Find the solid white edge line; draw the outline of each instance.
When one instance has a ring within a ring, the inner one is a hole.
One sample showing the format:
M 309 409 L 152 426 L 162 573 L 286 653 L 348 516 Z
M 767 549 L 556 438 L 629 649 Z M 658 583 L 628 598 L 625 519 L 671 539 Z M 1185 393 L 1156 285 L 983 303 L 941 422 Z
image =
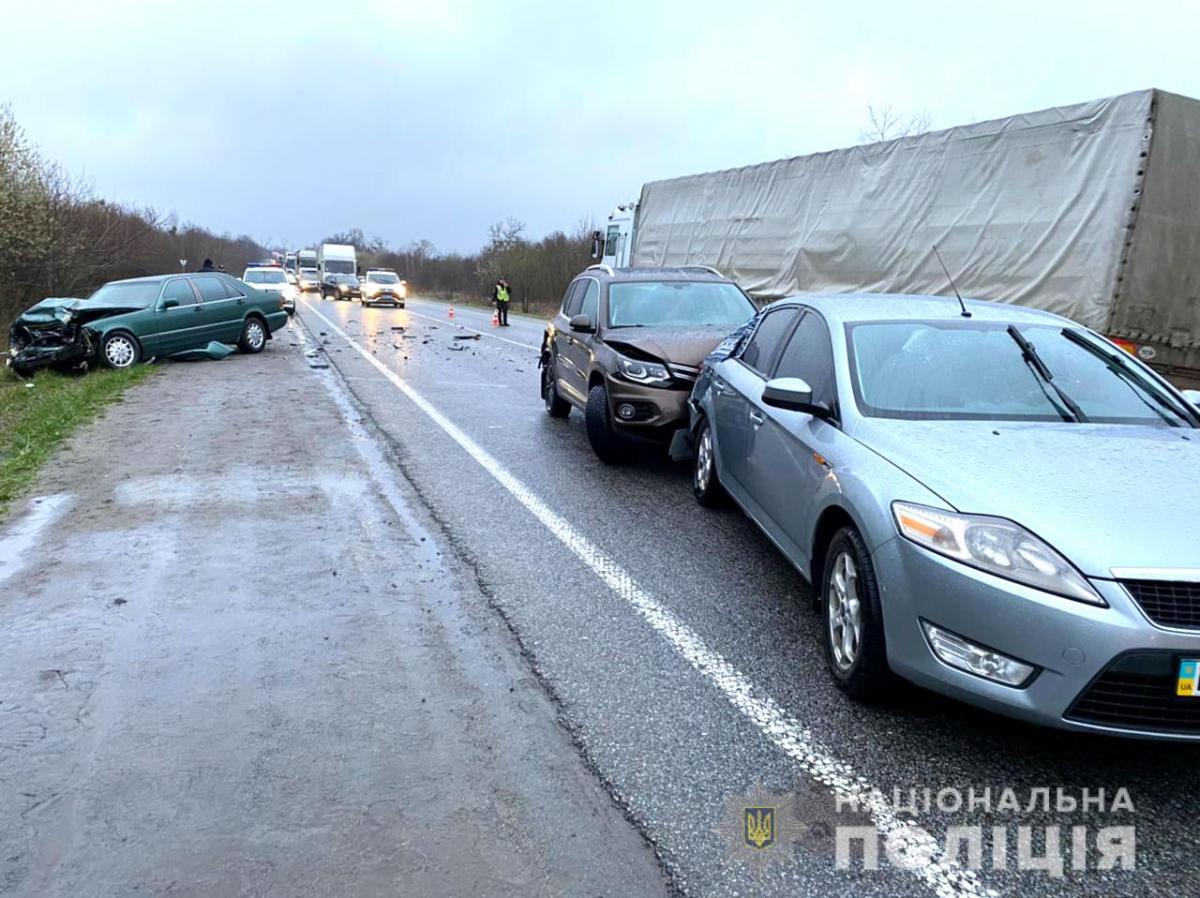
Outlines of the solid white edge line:
M 416 390 L 319 311 L 308 308 L 381 373 L 463 449 L 619 597 L 628 602 L 644 620 L 715 687 L 779 749 L 792 759 L 806 775 L 824 785 L 840 798 L 858 802 L 868 813 L 883 838 L 891 839 L 897 858 L 908 859 L 903 868 L 918 878 L 940 898 L 980 898 L 998 894 L 981 883 L 975 871 L 965 869 L 945 854 L 932 835 L 912 822 L 899 818 L 880 792 L 845 763 L 835 758 L 816 742 L 810 731 L 718 653 L 712 650 L 668 609 L 643 590 L 623 568 L 588 540 Z

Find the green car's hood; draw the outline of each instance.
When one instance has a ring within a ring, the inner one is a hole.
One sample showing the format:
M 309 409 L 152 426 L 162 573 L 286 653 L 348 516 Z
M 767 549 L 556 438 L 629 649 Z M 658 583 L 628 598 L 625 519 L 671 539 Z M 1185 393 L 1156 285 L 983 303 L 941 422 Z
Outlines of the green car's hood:
M 147 306 L 125 302 L 120 302 L 79 298 L 50 297 L 45 299 L 28 309 L 17 318 L 16 323 L 30 325 L 46 324 L 55 321 L 65 322 L 69 318 L 73 317 L 81 321 L 96 319 L 141 310 Z

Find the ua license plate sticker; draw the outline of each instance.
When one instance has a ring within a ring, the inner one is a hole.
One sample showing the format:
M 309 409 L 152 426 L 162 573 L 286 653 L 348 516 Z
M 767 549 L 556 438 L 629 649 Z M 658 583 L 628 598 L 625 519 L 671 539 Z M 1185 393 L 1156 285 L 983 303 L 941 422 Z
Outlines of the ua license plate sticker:
M 1193 698 L 1200 696 L 1200 660 L 1194 659 L 1182 659 L 1180 663 L 1176 689 L 1176 696 Z

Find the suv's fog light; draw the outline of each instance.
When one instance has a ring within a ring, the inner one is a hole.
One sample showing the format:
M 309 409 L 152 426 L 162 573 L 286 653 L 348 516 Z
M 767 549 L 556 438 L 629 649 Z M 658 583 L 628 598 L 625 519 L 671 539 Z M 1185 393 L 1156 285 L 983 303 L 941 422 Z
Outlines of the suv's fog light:
M 921 621 L 931 649 L 941 661 L 950 666 L 1008 686 L 1019 687 L 1027 683 L 1035 671 L 1033 666 L 973 643 L 959 636 L 927 622 Z
M 625 420 L 630 420 L 634 418 L 636 414 L 636 408 L 631 403 L 622 403 L 618 405 L 616 410 L 619 417 Z

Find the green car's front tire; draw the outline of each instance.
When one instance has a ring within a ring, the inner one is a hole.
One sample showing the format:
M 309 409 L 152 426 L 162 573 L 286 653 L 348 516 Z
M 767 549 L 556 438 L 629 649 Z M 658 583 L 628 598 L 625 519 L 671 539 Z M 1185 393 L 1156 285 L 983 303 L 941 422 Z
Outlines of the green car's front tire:
M 127 369 L 136 364 L 141 358 L 142 353 L 140 344 L 132 334 L 124 331 L 115 331 L 106 335 L 101 343 L 100 356 L 106 366 L 116 369 Z
M 267 333 L 266 327 L 262 320 L 256 317 L 248 317 L 245 322 L 242 333 L 237 345 L 241 352 L 249 354 L 257 354 L 265 348 Z

